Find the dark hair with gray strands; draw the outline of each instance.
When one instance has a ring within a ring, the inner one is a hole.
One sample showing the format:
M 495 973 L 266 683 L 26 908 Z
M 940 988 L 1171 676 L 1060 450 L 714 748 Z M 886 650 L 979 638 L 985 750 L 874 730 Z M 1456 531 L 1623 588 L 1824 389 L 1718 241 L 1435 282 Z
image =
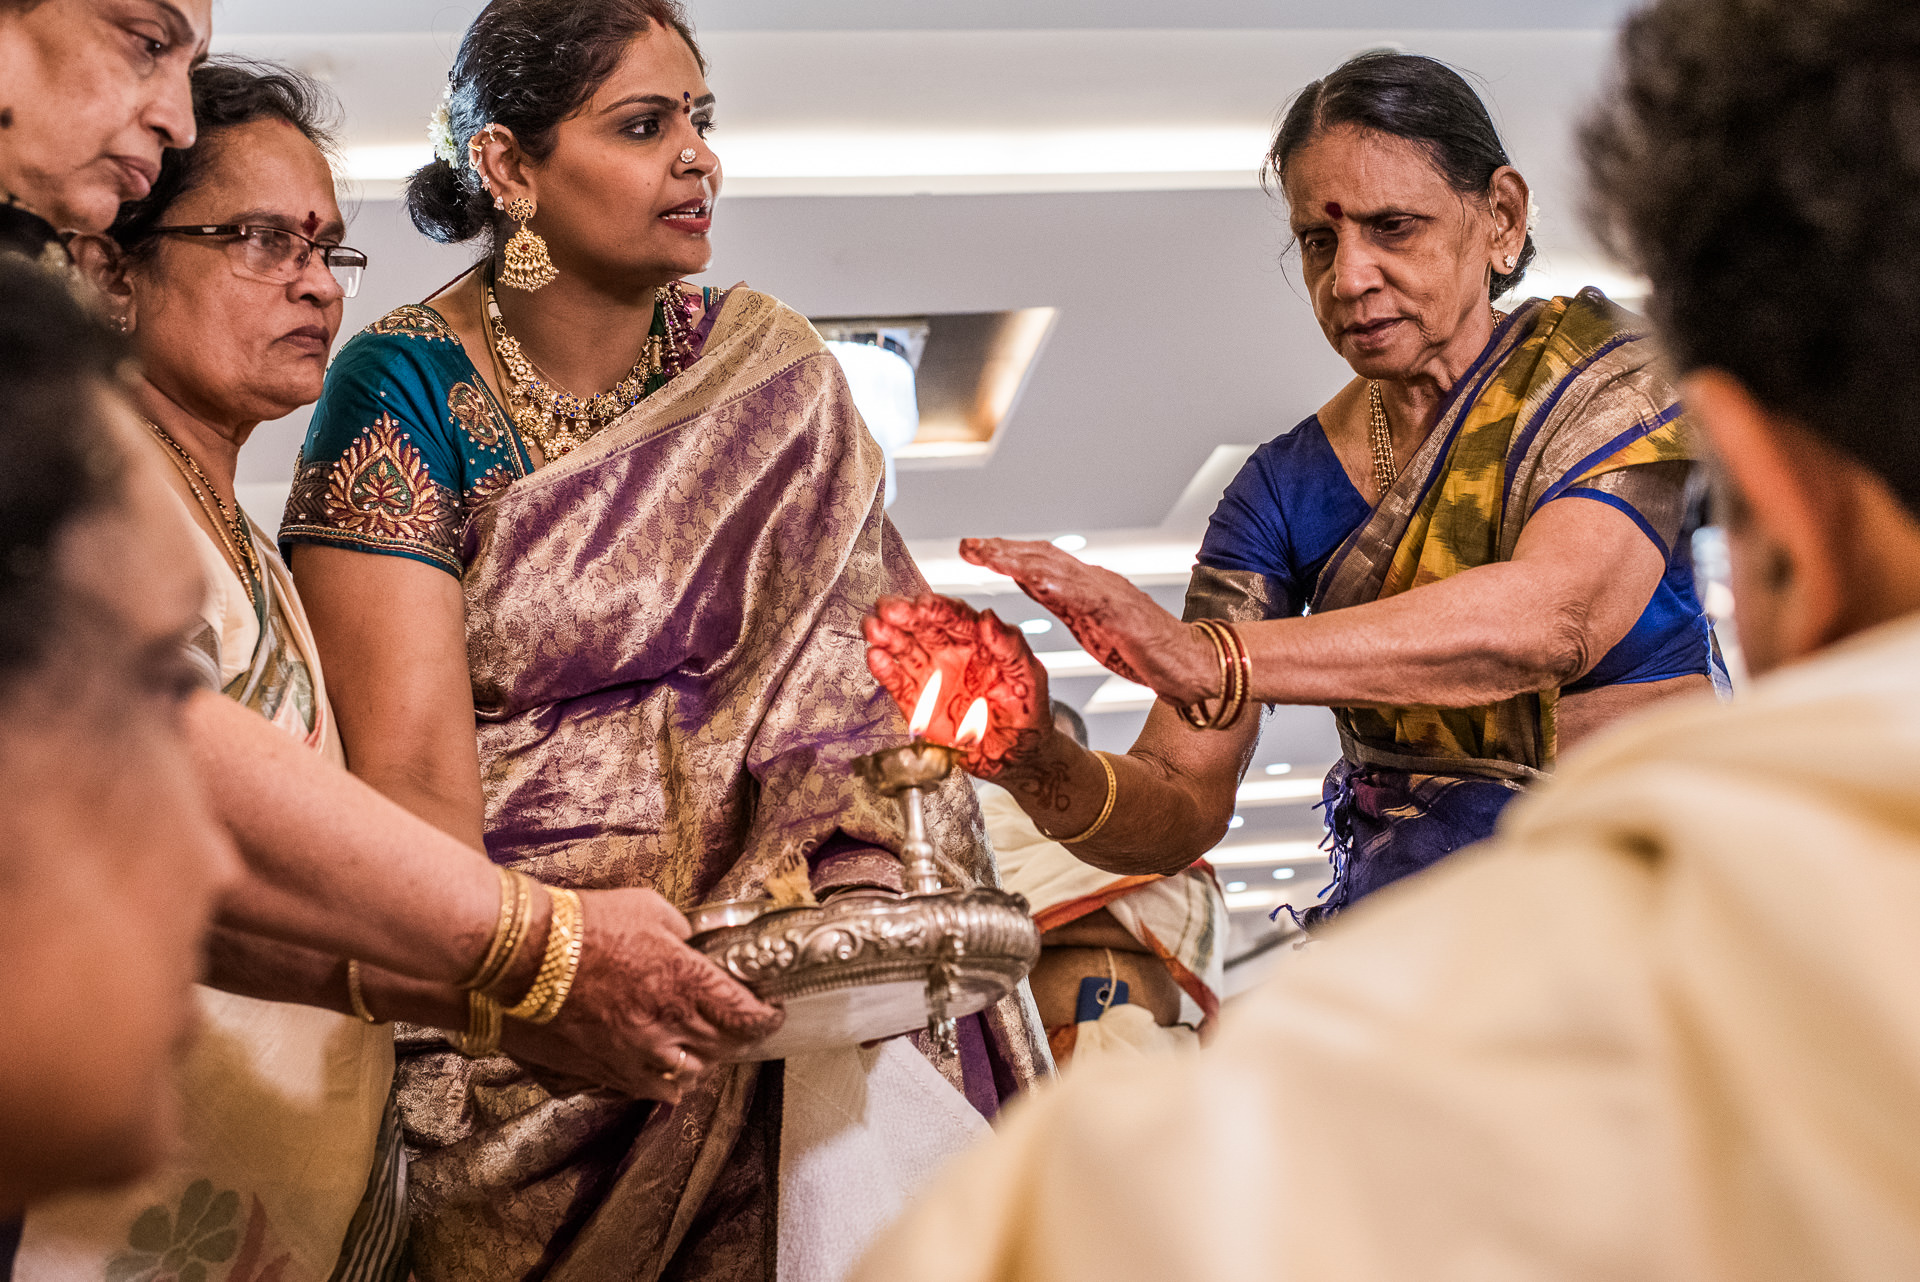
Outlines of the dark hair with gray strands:
M 1605 245 L 1651 280 L 1649 307 L 1671 356 L 1683 371 L 1711 367 L 1728 371 L 1759 399 L 1881 476 L 1914 514 L 1920 514 L 1920 260 L 1920 7 L 1907 0 L 1662 0 L 1631 18 L 1622 33 L 1614 81 L 1582 129 L 1581 141 L 1592 198 L 1590 220 Z
M 83 311 L 61 279 L 25 258 L 0 253 L 0 452 L 8 461 L 0 471 L 0 699 L 43 664 L 59 642 L 66 594 L 58 574 L 57 554 L 60 538 L 73 524 L 116 492 L 122 457 L 98 417 L 92 391 L 112 385 L 128 355 L 124 342 Z
M 673 31 L 686 43 L 704 73 L 706 65 L 678 0 L 492 0 L 465 33 L 449 79 L 448 123 L 457 154 L 454 165 L 439 157 L 415 173 L 409 181 L 406 199 L 414 226 L 438 242 L 455 243 L 476 238 L 496 225 L 492 200 L 465 162 L 469 139 L 490 123 L 510 129 L 520 150 L 537 161 L 551 154 L 556 126 L 582 108 L 613 72 L 629 43 L 655 25 Z
M 125 250 L 136 253 L 152 236 L 152 229 L 166 224 L 168 211 L 204 179 L 208 163 L 226 130 L 265 119 L 279 119 L 294 126 L 329 157 L 336 150 L 332 129 L 338 106 L 324 86 L 292 68 L 273 62 L 223 56 L 196 66 L 191 75 L 191 91 L 198 136 L 193 147 L 163 152 L 160 174 L 146 197 L 122 206 L 108 234 Z
M 1298 150 L 1328 130 L 1348 124 L 1412 141 L 1427 151 L 1437 171 L 1461 195 L 1487 197 L 1494 172 L 1511 162 L 1484 103 L 1458 71 L 1442 62 L 1425 56 L 1376 49 L 1354 56 L 1325 77 L 1306 86 L 1289 102 L 1262 171 L 1283 187 L 1287 164 Z M 1530 231 L 1512 270 L 1492 275 L 1491 297 L 1498 298 L 1520 283 L 1536 253 Z

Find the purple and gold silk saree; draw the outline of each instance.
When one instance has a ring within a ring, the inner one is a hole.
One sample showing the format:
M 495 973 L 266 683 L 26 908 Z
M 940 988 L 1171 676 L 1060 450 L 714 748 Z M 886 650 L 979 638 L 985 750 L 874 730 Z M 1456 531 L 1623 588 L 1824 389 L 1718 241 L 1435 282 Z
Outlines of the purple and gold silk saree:
M 784 862 L 863 848 L 878 880 L 904 837 L 897 814 L 850 775 L 848 761 L 905 737 L 898 711 L 866 670 L 860 620 L 880 593 L 915 594 L 925 586 L 882 510 L 882 453 L 861 424 L 838 366 L 805 319 L 767 296 L 739 287 L 728 293 L 696 362 L 601 435 L 477 507 L 462 536 L 468 639 L 491 857 L 545 881 L 577 887 L 652 887 L 683 909 L 706 900 L 752 896 Z M 506 1058 L 469 1062 L 436 1042 L 417 1045 L 400 1068 L 402 1113 L 416 1151 L 411 1170 L 416 1268 L 422 1278 L 697 1279 L 736 1282 L 774 1278 L 783 1064 L 721 1066 L 672 1107 L 587 1095 L 556 1099 Z M 1027 1085 L 1048 1061 L 1023 997 L 989 1009 L 974 1026 L 973 1060 L 1003 1092 Z M 995 880 L 971 790 L 957 777 L 940 792 L 932 823 L 942 870 L 958 885 Z

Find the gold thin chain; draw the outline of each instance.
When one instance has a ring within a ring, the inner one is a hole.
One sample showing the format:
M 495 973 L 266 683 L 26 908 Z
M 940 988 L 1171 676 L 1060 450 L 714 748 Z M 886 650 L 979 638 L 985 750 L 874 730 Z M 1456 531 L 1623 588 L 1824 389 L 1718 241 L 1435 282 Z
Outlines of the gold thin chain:
M 1380 384 L 1370 381 L 1368 390 L 1369 412 L 1368 433 L 1374 484 L 1377 493 L 1382 499 L 1398 478 L 1390 425 L 1386 416 Z M 1490 309 L 1490 317 L 1495 330 L 1504 321 L 1505 315 L 1496 309 Z
M 246 591 L 250 604 L 257 605 L 257 585 L 261 573 L 249 526 L 237 503 L 230 508 L 214 488 L 210 480 L 190 454 L 165 430 L 150 420 L 143 420 L 148 429 L 168 448 L 170 459 L 185 480 L 196 501 L 215 529 L 224 552 Z

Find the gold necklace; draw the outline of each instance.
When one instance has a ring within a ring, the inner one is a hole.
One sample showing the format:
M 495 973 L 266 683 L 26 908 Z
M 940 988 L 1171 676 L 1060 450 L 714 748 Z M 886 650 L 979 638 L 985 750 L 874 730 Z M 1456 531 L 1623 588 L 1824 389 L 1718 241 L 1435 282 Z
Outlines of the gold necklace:
M 1398 477 L 1390 426 L 1386 416 L 1379 382 L 1369 382 L 1369 442 L 1372 461 L 1373 480 L 1378 494 L 1383 498 Z M 1495 330 L 1506 317 L 1496 309 L 1490 309 L 1490 316 Z
M 1370 381 L 1368 390 L 1369 406 L 1369 441 L 1372 460 L 1373 480 L 1377 494 L 1383 499 L 1397 477 L 1393 443 L 1379 383 Z
M 250 604 L 257 605 L 256 584 L 260 582 L 260 566 L 253 546 L 251 532 L 237 503 L 230 509 L 195 460 L 168 432 L 150 420 L 143 420 L 148 429 L 168 448 L 171 460 L 219 537 L 223 550 L 247 594 Z
M 491 284 L 482 284 L 491 350 L 506 373 L 508 411 L 522 434 L 538 445 L 545 460 L 551 462 L 585 443 L 634 407 L 655 387 L 684 368 L 689 305 L 677 289 L 670 286 L 655 290 L 655 307 L 664 333 L 650 333 L 638 358 L 625 376 L 611 388 L 583 401 L 555 386 L 526 355 L 519 342 L 506 330 Z

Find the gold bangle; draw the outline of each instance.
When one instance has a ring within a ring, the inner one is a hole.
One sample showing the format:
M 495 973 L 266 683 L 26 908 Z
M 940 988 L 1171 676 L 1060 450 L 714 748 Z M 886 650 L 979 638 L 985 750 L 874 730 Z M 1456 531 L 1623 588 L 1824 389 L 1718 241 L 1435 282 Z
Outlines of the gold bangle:
M 541 1024 L 550 1023 L 560 1012 L 569 996 L 578 974 L 584 947 L 585 929 L 583 904 L 578 894 L 570 889 L 564 889 L 558 894 L 570 907 L 569 937 L 566 942 L 563 964 L 547 1002 L 536 1016 L 530 1018 L 530 1022 Z
M 1209 618 L 1196 620 L 1195 625 L 1213 643 L 1221 665 L 1222 687 L 1219 706 L 1210 717 L 1205 710 L 1206 697 L 1193 705 L 1178 705 L 1183 718 L 1197 730 L 1225 730 L 1237 722 L 1249 700 L 1251 685 L 1251 655 L 1234 628 L 1224 621 Z
M 583 944 L 581 900 L 576 892 L 562 887 L 548 887 L 551 909 L 549 927 L 542 963 L 533 983 L 519 1002 L 503 1009 L 506 1016 L 544 1025 L 556 1017 L 569 992 L 578 969 Z
M 496 866 L 500 894 L 499 909 L 496 926 L 486 953 L 472 975 L 458 983 L 457 987 L 468 990 L 484 988 L 498 979 L 500 973 L 510 963 L 514 948 L 507 946 L 512 939 L 515 919 L 526 911 L 525 890 L 510 870 Z
M 1226 729 L 1236 723 L 1250 700 L 1251 678 L 1251 658 L 1243 640 L 1231 624 L 1221 620 L 1213 620 L 1214 628 L 1227 644 L 1233 656 L 1234 674 L 1234 699 L 1230 708 L 1223 706 L 1215 728 Z
M 1213 645 L 1220 671 L 1222 708 L 1230 695 L 1231 667 L 1225 644 L 1209 625 L 1211 620 L 1195 620 L 1193 626 Z M 1214 728 L 1218 722 L 1205 713 L 1206 695 L 1195 703 L 1177 705 L 1183 718 L 1196 729 L 1204 730 Z
M 1063 845 L 1083 842 L 1091 838 L 1103 828 L 1114 810 L 1117 797 L 1117 776 L 1107 755 L 1103 752 L 1095 751 L 1093 755 L 1099 760 L 1105 772 L 1107 784 L 1107 791 L 1104 805 L 1095 820 L 1085 829 L 1079 833 L 1069 837 L 1052 838 Z
M 451 1033 L 448 1039 L 455 1049 L 468 1058 L 484 1058 L 498 1053 L 502 1029 L 502 1009 L 497 1002 L 477 990 L 468 993 L 469 1017 L 468 1029 L 465 1034 Z
M 519 873 L 511 873 L 514 892 L 508 930 L 500 940 L 500 951 L 486 972 L 478 976 L 472 991 L 485 991 L 498 984 L 510 968 L 528 934 L 532 922 L 531 891 L 535 884 L 531 878 Z
M 365 1001 L 362 988 L 359 964 L 357 960 L 349 959 L 347 963 L 347 988 L 351 1010 L 356 1017 L 370 1025 L 382 1023 L 370 1010 Z

